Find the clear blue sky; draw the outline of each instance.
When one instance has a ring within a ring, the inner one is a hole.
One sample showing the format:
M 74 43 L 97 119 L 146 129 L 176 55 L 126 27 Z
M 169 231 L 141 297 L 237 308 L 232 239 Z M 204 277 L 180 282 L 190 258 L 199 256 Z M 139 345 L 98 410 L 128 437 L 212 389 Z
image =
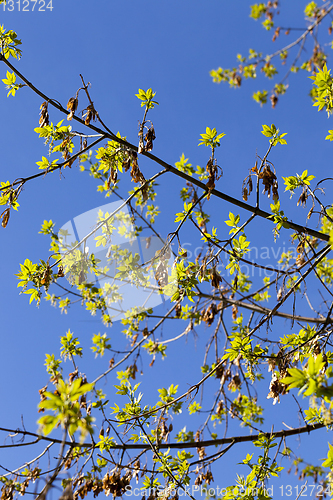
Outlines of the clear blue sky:
M 53 0 L 53 12 L 23 12 L 15 1 L 14 12 L 0 10 L 0 21 L 7 29 L 14 29 L 22 40 L 23 56 L 17 67 L 36 87 L 64 105 L 81 85 L 80 72 L 91 85 L 90 92 L 96 108 L 113 133 L 118 131 L 132 143 L 137 143 L 138 121 L 142 119 L 142 109 L 135 95 L 139 88 L 155 90 L 159 105 L 149 114 L 157 132 L 153 153 L 173 165 L 183 152 L 193 165 L 205 166 L 208 158 L 204 147 L 197 147 L 200 136 L 208 126 L 226 134 L 216 155 L 224 173 L 217 188 L 240 199 L 242 182 L 255 162 L 257 152 L 262 156 L 267 150 L 267 139 L 260 133 L 262 124 L 274 123 L 287 135 L 288 145 L 276 147 L 271 156 L 279 176 L 281 195 L 283 191 L 282 177 L 307 170 L 318 178 L 331 176 L 332 145 L 324 140 L 331 123 L 312 106 L 308 94 L 312 85 L 305 72 L 289 78 L 289 89 L 273 111 L 268 104 L 262 108 L 250 98 L 254 91 L 271 88 L 271 82 L 261 76 L 255 81 L 247 81 L 237 90 L 212 83 L 208 71 L 219 66 L 232 67 L 236 62 L 236 53 L 246 55 L 250 47 L 268 53 L 280 48 L 283 40 L 291 41 L 293 34 L 271 43 L 272 33 L 266 33 L 258 23 L 249 18 L 249 2 L 234 0 L 128 1 L 101 0 L 97 2 Z M 14 275 L 26 257 L 35 262 L 48 257 L 49 239 L 37 233 L 44 220 L 53 219 L 58 229 L 69 220 L 108 201 L 96 191 L 96 183 L 74 167 L 64 171 L 61 179 L 58 172 L 27 184 L 20 198 L 20 210 L 12 214 L 7 229 L 1 229 L 1 304 L 2 312 L 0 361 L 1 371 L 0 396 L 1 400 L 0 425 L 14 428 L 21 425 L 21 413 L 27 429 L 36 430 L 38 391 L 47 381 L 44 364 L 45 352 L 59 354 L 59 339 L 69 328 L 80 337 L 87 351 L 93 333 L 108 333 L 114 346 L 121 346 L 119 324 L 108 330 L 79 306 L 72 307 L 66 316 L 42 301 L 40 307 L 29 306 L 27 296 L 19 295 Z M 47 151 L 33 129 L 38 126 L 40 99 L 27 88 L 20 89 L 15 98 L 7 97 L 5 88 L 0 86 L 1 118 L 1 146 L 0 181 L 6 181 L 34 174 L 38 170 L 36 164 Z M 170 362 L 156 362 L 149 383 L 143 382 L 143 391 L 155 394 L 158 387 L 178 381 L 180 361 L 187 368 L 181 376 L 181 392 L 200 379 L 200 373 L 190 368 L 202 363 L 204 350 L 209 333 L 203 326 L 197 330 L 198 336 L 182 343 L 183 351 L 170 343 Z M 158 204 L 161 210 L 157 229 L 165 234 L 175 229 L 174 214 L 183 208 L 178 195 L 183 183 L 170 175 L 161 181 Z M 282 421 L 292 426 L 298 426 L 297 409 L 290 396 L 274 407 L 265 426 L 269 430 L 274 420 L 275 429 L 282 429 Z M 281 25 L 306 27 L 302 14 L 305 1 L 281 2 Z M 218 481 L 221 486 L 230 485 L 235 475 L 234 464 L 245 457 L 245 447 L 228 452 L 228 464 L 223 461 L 223 477 Z M 247 236 L 259 246 L 273 246 L 272 225 L 262 220 L 254 233 Z M 229 210 L 239 213 L 225 203 L 212 200 L 210 208 L 216 225 L 227 219 Z M 295 211 L 296 201 L 286 194 L 281 197 L 285 209 L 296 222 L 304 222 L 306 210 Z M 12 466 L 20 465 L 15 454 L 0 450 L 0 465 L 6 464 L 7 456 L 12 455 Z M 152 162 L 142 158 L 140 165 L 147 176 L 157 170 Z M 180 333 L 182 325 L 163 329 L 164 339 Z M 97 373 L 107 366 L 107 358 L 98 367 L 90 367 L 91 357 L 84 369 Z M 50 119 L 56 124 L 62 117 L 59 112 L 50 108 Z M 289 246 L 289 234 L 281 236 L 278 246 Z M 309 451 L 316 442 L 316 435 L 307 439 Z M 322 432 L 323 450 L 321 457 L 326 453 L 326 435 Z M 287 477 L 283 484 L 294 484 L 295 479 Z M 264 406 L 268 381 L 262 393 Z M 3 64 L 0 75 L 5 78 L 6 69 Z M 267 198 L 261 208 L 269 209 Z M 113 376 L 108 378 L 109 385 L 115 380 Z M 189 352 L 185 362 L 182 353 Z M 331 203 L 328 191 L 326 204 Z M 289 325 L 281 322 L 288 332 Z

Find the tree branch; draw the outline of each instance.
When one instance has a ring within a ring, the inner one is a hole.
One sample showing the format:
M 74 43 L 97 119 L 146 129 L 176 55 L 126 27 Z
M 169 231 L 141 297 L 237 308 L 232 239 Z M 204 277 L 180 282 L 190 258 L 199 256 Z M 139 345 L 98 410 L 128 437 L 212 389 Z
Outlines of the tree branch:
M 215 439 L 189 442 L 182 443 L 182 442 L 163 443 L 159 444 L 159 449 L 176 449 L 206 447 L 232 443 L 252 442 L 258 439 L 261 434 L 269 438 L 272 434 L 271 430 L 268 432 L 262 432 L 255 434 L 227 437 L 219 439 Z M 312 432 L 319 429 L 326 428 L 325 424 L 318 423 L 313 425 L 308 425 L 292 429 L 278 431 L 273 433 L 275 437 L 287 437 Z M 151 449 L 150 444 L 115 444 L 111 449 L 118 450 L 144 450 Z M 58 439 L 52 439 L 45 436 L 41 436 L 27 431 L 0 428 L 0 431 L 11 432 L 38 437 L 42 440 L 62 444 L 63 441 Z M 80 443 L 65 441 L 65 445 L 76 447 L 90 448 L 96 446 L 91 443 Z
M 147 157 L 156 163 L 162 166 L 172 173 L 195 185 L 214 196 L 245 210 L 253 213 L 261 217 L 272 221 L 272 219 L 268 219 L 272 214 L 255 207 L 215 189 L 209 191 L 204 183 L 177 169 L 171 165 L 152 154 L 144 151 L 140 154 Z M 49 98 L 28 81 L 14 66 L 0 54 L 0 61 L 2 61 L 20 78 L 25 82 L 27 86 L 57 109 L 67 115 L 70 113 L 55 100 Z M 91 124 L 85 125 L 84 121 L 74 114 L 73 119 L 85 126 L 86 126 L 98 133 L 115 141 L 133 151 L 137 152 L 138 148 L 130 143 L 118 137 L 111 132 L 106 132 Z M 288 220 L 285 222 L 293 229 L 298 232 L 310 235 L 323 241 L 329 242 L 329 236 L 316 230 L 305 227 Z M 333 4 L 330 9 L 331 11 L 333 8 Z

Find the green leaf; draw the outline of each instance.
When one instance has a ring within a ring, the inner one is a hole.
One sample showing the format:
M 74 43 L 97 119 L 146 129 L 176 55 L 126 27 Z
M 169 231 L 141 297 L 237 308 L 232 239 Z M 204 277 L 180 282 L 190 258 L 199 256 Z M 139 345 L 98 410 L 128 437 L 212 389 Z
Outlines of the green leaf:
M 322 467 L 327 467 L 332 469 L 333 467 L 333 446 L 329 443 L 328 442 L 329 447 L 328 456 L 327 454 L 327 459 L 322 463 Z
M 206 127 L 206 133 L 202 134 L 200 134 L 202 139 L 201 142 L 200 141 L 198 145 L 202 145 L 209 146 L 213 149 L 218 146 L 220 146 L 220 139 L 226 135 L 225 133 L 217 134 L 217 132 L 215 128 L 211 129 L 208 127 Z
M 287 134 L 288 133 L 283 133 L 279 135 L 279 131 L 273 123 L 270 127 L 267 125 L 262 125 L 263 129 L 261 133 L 267 137 L 271 137 L 270 143 L 274 146 L 278 144 L 279 143 L 283 145 L 288 143 L 287 142 L 284 138 Z
M 154 97 L 156 93 L 153 92 L 151 88 L 150 88 L 146 91 L 142 90 L 144 89 L 139 89 L 138 94 L 135 94 L 141 102 L 141 107 L 146 106 L 147 110 L 149 109 L 153 109 L 155 104 L 159 104 L 158 102 L 153 100 L 153 96 Z

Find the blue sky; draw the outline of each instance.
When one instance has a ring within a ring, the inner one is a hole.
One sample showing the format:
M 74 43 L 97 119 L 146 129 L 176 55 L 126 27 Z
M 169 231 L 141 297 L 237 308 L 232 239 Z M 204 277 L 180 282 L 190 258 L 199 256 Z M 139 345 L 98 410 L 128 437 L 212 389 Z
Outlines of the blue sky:
M 208 156 L 204 146 L 198 147 L 199 138 L 208 126 L 226 134 L 217 153 L 218 162 L 225 173 L 216 186 L 222 191 L 241 199 L 242 182 L 255 162 L 257 152 L 261 157 L 267 151 L 268 141 L 260 132 L 263 124 L 274 124 L 287 134 L 288 145 L 275 147 L 270 157 L 278 171 L 282 206 L 294 221 L 304 223 L 307 211 L 296 208 L 296 198 L 290 201 L 288 194 L 283 194 L 283 176 L 299 173 L 306 169 L 318 179 L 331 175 L 331 144 L 324 139 L 331 124 L 323 113 L 317 113 L 308 96 L 312 83 L 303 72 L 289 77 L 289 89 L 273 111 L 268 104 L 262 108 L 250 98 L 254 91 L 271 88 L 274 84 L 260 76 L 254 81 L 246 81 L 239 90 L 229 89 L 226 84 L 213 84 L 208 72 L 214 68 L 236 65 L 236 53 L 246 55 L 250 47 L 265 53 L 276 50 L 293 38 L 282 35 L 273 45 L 270 34 L 249 17 L 249 2 L 234 0 L 131 1 L 116 2 L 103 0 L 97 2 L 53 0 L 53 11 L 19 12 L 17 1 L 13 12 L 0 10 L 0 21 L 7 29 L 14 29 L 22 40 L 23 57 L 19 63 L 12 62 L 38 88 L 64 105 L 81 85 L 80 73 L 91 83 L 90 94 L 98 111 L 113 133 L 118 131 L 132 143 L 137 143 L 138 121 L 142 119 L 142 109 L 135 95 L 139 88 L 153 88 L 159 103 L 149 114 L 157 132 L 153 153 L 173 165 L 183 152 L 193 165 L 206 166 Z M 1 231 L 2 260 L 1 269 L 2 340 L 0 354 L 1 377 L 0 396 L 3 402 L 0 426 L 19 427 L 22 413 L 27 429 L 36 430 L 38 391 L 47 381 L 44 363 L 45 353 L 59 353 L 59 337 L 70 328 L 89 347 L 92 334 L 108 332 L 114 346 L 121 345 L 119 324 L 109 331 L 77 305 L 65 315 L 42 301 L 40 307 L 29 306 L 27 296 L 19 295 L 15 276 L 26 257 L 34 262 L 48 257 L 49 239 L 37 233 L 44 220 L 53 219 L 58 229 L 70 219 L 110 201 L 96 191 L 97 183 L 74 167 L 64 171 L 61 179 L 58 172 L 28 183 L 20 197 L 20 210 L 12 214 L 7 228 Z M 47 151 L 33 129 L 38 126 L 40 99 L 27 88 L 20 89 L 15 97 L 6 97 L 4 85 L 0 97 L 2 115 L 1 126 L 1 182 L 34 174 L 37 170 L 36 163 Z M 184 182 L 170 175 L 161 179 L 158 204 L 161 210 L 157 227 L 165 235 L 175 229 L 174 214 L 183 208 L 178 195 Z M 151 393 L 164 384 L 176 383 L 181 355 L 179 348 L 170 344 L 170 362 L 157 362 L 148 387 L 143 381 L 143 390 Z M 302 15 L 306 2 L 295 0 L 291 2 L 281 1 L 281 26 L 307 27 Z M 198 337 L 180 345 L 188 350 L 192 366 L 201 363 L 208 332 L 200 327 Z M 273 245 L 272 224 L 261 220 L 248 238 L 260 247 Z M 223 202 L 212 200 L 208 208 L 216 225 L 227 219 L 229 210 L 239 213 Z M 280 429 L 288 411 L 282 399 L 281 405 L 274 407 L 275 427 Z M 182 377 L 183 390 L 200 378 L 200 372 L 188 370 Z M 156 166 L 147 159 L 140 159 L 140 166 L 147 176 L 156 171 Z M 182 325 L 164 327 L 165 339 L 181 331 Z M 240 460 L 245 451 L 231 450 L 229 464 Z M 55 124 L 63 118 L 58 111 L 49 108 L 50 118 Z M 85 368 L 98 372 L 109 360 L 102 360 L 99 367 L 90 367 L 92 355 Z M 289 245 L 289 234 L 281 236 L 278 246 Z M 288 425 L 298 425 L 297 417 L 288 414 Z M 0 450 L 0 465 L 6 462 L 8 453 Z M 314 436 L 307 440 L 308 451 L 317 440 Z M 269 211 L 269 201 L 263 198 L 261 207 Z M 14 452 L 10 454 L 14 465 L 18 462 Z M 191 233 L 185 234 L 183 242 L 191 240 Z M 5 78 L 6 69 L 3 64 L 0 75 Z M 315 227 L 317 220 L 313 217 L 310 227 Z M 330 202 L 329 189 L 325 199 Z M 287 330 L 290 326 L 280 322 Z M 109 384 L 115 380 L 109 376 Z M 272 411 L 268 418 L 273 421 Z M 267 422 L 267 431 L 272 422 Z

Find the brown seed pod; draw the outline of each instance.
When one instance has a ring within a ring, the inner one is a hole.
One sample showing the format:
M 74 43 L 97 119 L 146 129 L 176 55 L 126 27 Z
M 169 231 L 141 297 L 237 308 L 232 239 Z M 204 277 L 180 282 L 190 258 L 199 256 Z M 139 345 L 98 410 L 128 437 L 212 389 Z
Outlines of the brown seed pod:
M 2 217 L 2 227 L 5 228 L 6 228 L 7 225 L 9 220 L 10 214 L 10 208 L 7 208 L 0 216 L 1 219 Z
M 250 174 L 248 181 L 248 190 L 249 194 L 251 193 L 253 189 L 253 185 L 251 176 Z
M 278 185 L 277 178 L 274 172 L 271 170 L 269 165 L 265 165 L 264 169 L 260 172 L 259 177 L 262 180 L 264 187 L 263 195 L 267 193 L 269 199 L 271 195 L 271 191 L 272 189 L 273 196 L 273 200 L 276 201 L 279 199 L 278 192 Z
M 305 259 L 303 254 L 299 254 L 296 259 L 296 265 L 297 267 L 301 267 L 305 262 Z
M 274 33 L 272 40 L 274 42 L 276 40 L 280 33 L 280 27 L 277 27 Z
M 85 117 L 85 125 L 89 125 L 91 120 L 95 121 L 97 113 L 93 105 L 91 104 L 86 108 L 86 112 L 83 116 L 84 119 Z
M 40 116 L 39 123 L 40 127 L 43 127 L 49 125 L 48 105 L 48 104 L 45 100 L 40 107 Z
M 64 270 L 62 265 L 60 265 L 58 269 L 57 277 L 64 277 Z
M 278 98 L 276 94 L 272 94 L 270 97 L 271 104 L 273 109 L 275 108 L 278 101 Z
M 216 268 L 213 268 L 210 275 L 211 281 L 211 283 L 214 288 L 219 288 L 219 283 L 223 282 L 222 281 L 222 279 L 220 275 L 216 270 Z
M 223 401 L 219 401 L 216 407 L 216 413 L 217 415 L 221 415 L 223 411 L 224 406 Z
M 168 274 L 167 269 L 163 260 L 161 260 L 158 264 L 155 273 L 155 278 L 160 288 L 165 287 L 168 283 Z
M 50 277 L 51 270 L 49 265 L 48 265 L 45 270 L 42 277 L 41 284 L 43 285 L 48 284 Z
M 138 154 L 140 154 L 145 151 L 145 147 L 143 137 L 143 133 L 140 129 L 139 136 L 139 141 L 138 150 Z
M 71 98 L 70 98 L 67 104 L 67 110 L 71 111 L 70 112 L 67 117 L 67 121 L 71 121 L 77 108 L 78 104 L 78 99 L 73 97 Z
M 297 205 L 297 206 L 300 205 L 304 207 L 306 206 L 306 204 L 308 196 L 308 189 L 305 187 L 303 187 L 302 192 L 298 200 Z
M 153 141 L 156 139 L 155 132 L 153 124 L 152 123 L 146 134 L 144 138 L 144 139 L 146 143 L 145 147 L 145 151 L 151 151 L 153 148 Z

